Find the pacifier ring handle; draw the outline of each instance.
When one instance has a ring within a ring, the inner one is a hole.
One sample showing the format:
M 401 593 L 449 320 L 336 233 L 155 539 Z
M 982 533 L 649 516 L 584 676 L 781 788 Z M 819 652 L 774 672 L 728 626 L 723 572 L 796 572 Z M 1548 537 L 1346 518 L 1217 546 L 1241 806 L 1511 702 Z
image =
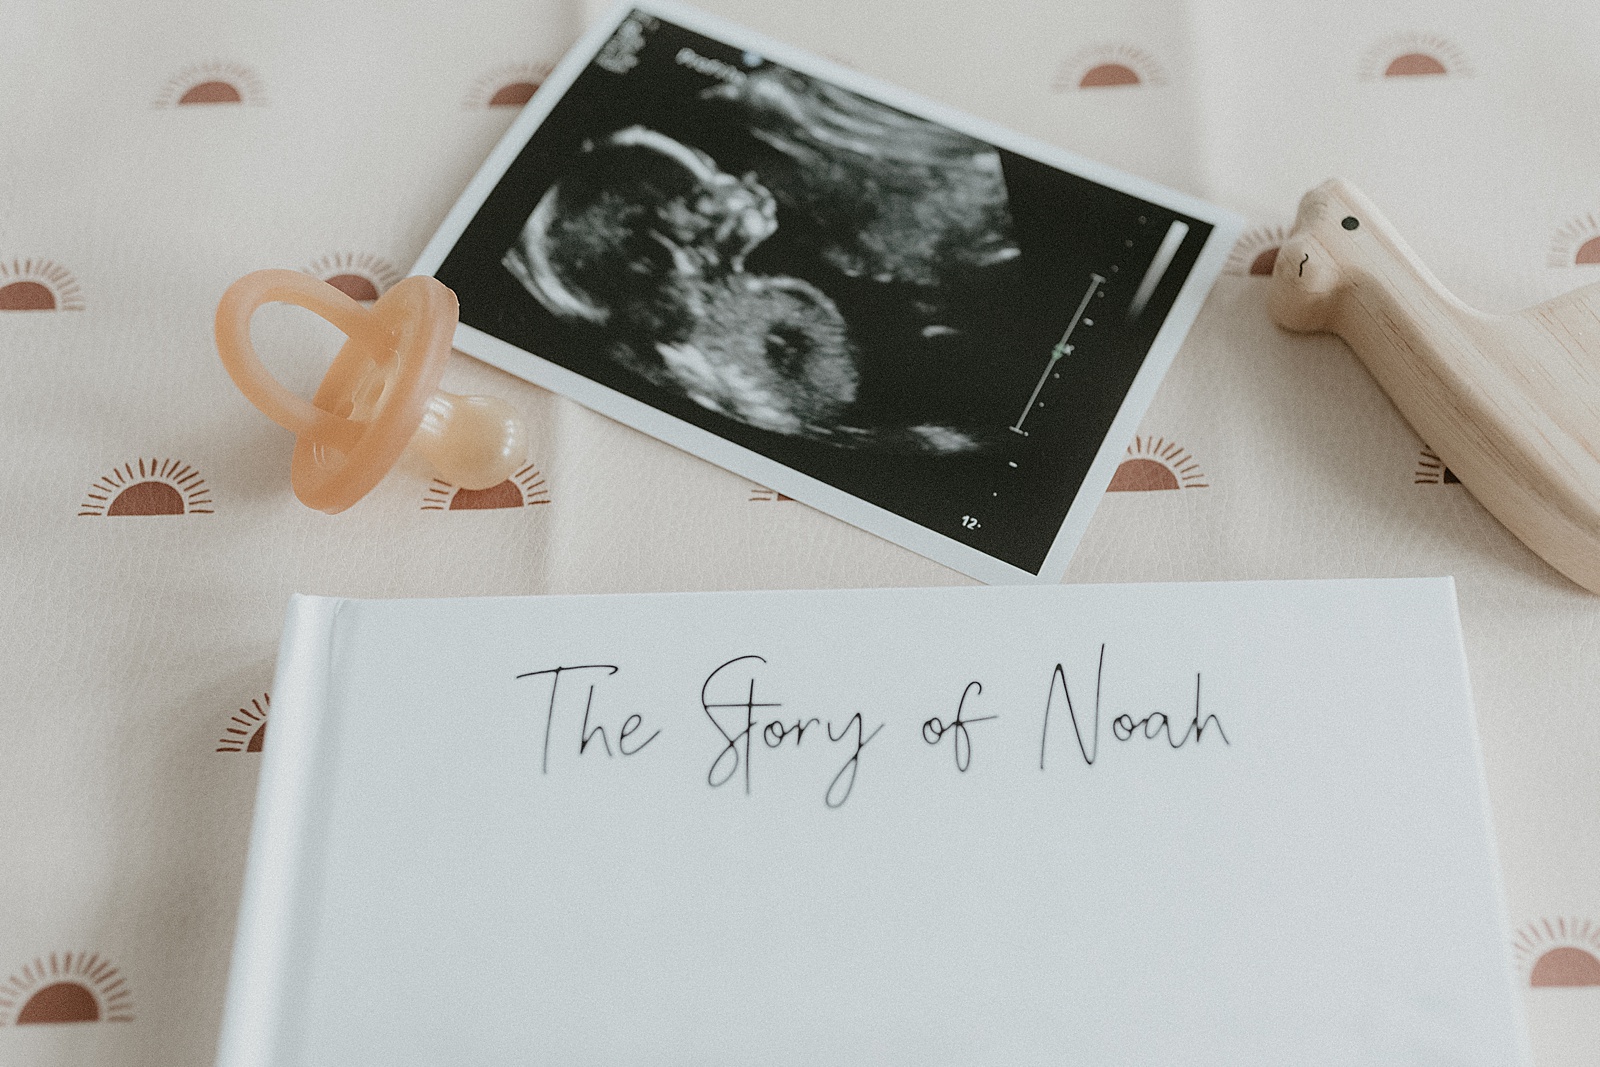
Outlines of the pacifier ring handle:
M 218 305 L 215 323 L 216 340 L 221 361 L 235 384 L 250 402 L 275 422 L 294 433 L 313 432 L 324 438 L 344 438 L 346 419 L 320 409 L 283 386 L 265 367 L 250 340 L 249 323 L 256 310 L 268 303 L 287 303 L 305 308 L 336 326 L 351 340 L 367 332 L 366 309 L 342 291 L 308 275 L 289 270 L 265 269 L 243 276 L 228 288 Z

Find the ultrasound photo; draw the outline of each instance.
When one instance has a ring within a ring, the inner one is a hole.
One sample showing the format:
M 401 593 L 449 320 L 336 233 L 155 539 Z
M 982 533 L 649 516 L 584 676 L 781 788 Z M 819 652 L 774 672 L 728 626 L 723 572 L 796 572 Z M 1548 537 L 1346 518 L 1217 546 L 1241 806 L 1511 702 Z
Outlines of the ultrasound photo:
M 892 413 L 859 403 L 863 363 L 875 355 L 870 346 L 894 345 L 902 362 L 938 365 L 964 337 L 985 325 L 972 297 L 997 285 L 1018 258 L 999 155 L 992 146 L 780 67 L 768 66 L 705 88 L 695 101 L 720 119 L 723 135 L 687 143 L 659 130 L 636 124 L 584 143 L 574 167 L 543 195 L 503 263 L 551 314 L 597 328 L 617 362 L 652 383 L 744 424 L 846 448 L 956 452 L 979 448 L 985 427 L 971 410 L 930 411 L 928 421 L 895 423 Z M 894 308 L 898 338 L 853 328 L 829 290 L 852 304 Z
M 1162 204 L 920 113 L 888 89 L 867 93 L 853 75 L 808 73 L 806 60 L 687 10 L 643 5 L 623 11 L 561 65 L 485 169 L 503 168 L 468 219 L 446 224 L 419 266 L 455 289 L 461 301 L 460 347 L 800 499 L 988 580 L 1044 576 L 1046 560 L 1064 567 L 1063 533 L 1070 510 L 1105 487 L 1084 491 L 1097 458 L 1126 444 L 1106 440 L 1187 280 L 1196 306 L 1217 267 L 1195 269 L 1222 214 L 1173 194 Z M 627 398 L 669 419 L 645 416 Z

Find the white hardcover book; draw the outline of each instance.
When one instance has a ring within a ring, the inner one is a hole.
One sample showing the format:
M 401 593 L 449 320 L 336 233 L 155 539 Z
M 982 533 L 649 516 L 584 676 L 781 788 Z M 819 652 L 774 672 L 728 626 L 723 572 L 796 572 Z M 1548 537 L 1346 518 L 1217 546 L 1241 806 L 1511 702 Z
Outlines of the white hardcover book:
M 218 1061 L 221 1067 L 407 1067 L 425 1064 L 1027 1065 L 1523 1064 L 1527 1061 L 1451 580 L 1379 580 L 375 601 L 295 597 L 285 627 Z

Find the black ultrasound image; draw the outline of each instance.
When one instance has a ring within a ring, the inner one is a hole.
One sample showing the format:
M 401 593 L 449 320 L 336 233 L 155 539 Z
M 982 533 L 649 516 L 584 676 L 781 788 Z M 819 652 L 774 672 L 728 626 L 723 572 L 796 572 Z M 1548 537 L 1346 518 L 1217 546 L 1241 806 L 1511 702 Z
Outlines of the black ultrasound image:
M 461 297 L 463 322 L 1016 566 L 1036 573 L 1161 320 L 1198 253 L 1208 227 L 925 119 L 650 16 L 629 17 L 542 123 L 437 272 Z M 1142 272 L 1160 254 L 1168 257 L 1155 292 L 1134 293 Z
M 855 448 L 957 452 L 978 448 L 986 425 L 976 410 L 946 402 L 905 421 L 898 405 L 873 401 L 871 380 L 863 394 L 863 369 L 880 347 L 896 349 L 899 374 L 961 360 L 962 337 L 983 327 L 983 311 L 970 300 L 977 291 L 1002 292 L 1000 279 L 1017 260 L 999 155 L 991 146 L 780 67 L 770 65 L 696 94 L 709 119 L 737 136 L 697 137 L 695 145 L 638 124 L 585 142 L 572 169 L 544 194 L 503 262 L 551 314 L 595 327 L 620 365 L 721 415 L 765 430 Z M 860 328 L 874 308 L 893 309 L 897 321 Z M 831 292 L 857 313 L 855 330 Z M 697 145 L 714 143 L 716 157 Z

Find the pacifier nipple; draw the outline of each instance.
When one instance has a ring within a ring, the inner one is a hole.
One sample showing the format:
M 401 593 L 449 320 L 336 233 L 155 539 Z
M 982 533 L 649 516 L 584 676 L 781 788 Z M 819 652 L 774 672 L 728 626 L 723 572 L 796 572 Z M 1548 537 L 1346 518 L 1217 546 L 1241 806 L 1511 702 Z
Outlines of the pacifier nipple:
M 455 295 L 435 278 L 420 276 L 403 279 L 368 309 L 328 283 L 294 271 L 263 269 L 238 280 L 225 293 L 216 312 L 216 338 L 222 363 L 245 396 L 271 419 L 298 435 L 290 474 L 295 495 L 308 506 L 330 513 L 342 511 L 368 493 L 411 445 L 442 479 L 464 489 L 482 490 L 501 483 L 527 463 L 527 432 L 512 408 L 501 399 L 457 395 L 438 390 L 459 314 Z M 266 371 L 249 340 L 249 320 L 255 309 L 268 302 L 286 302 L 306 308 L 340 328 L 348 337 L 310 403 L 290 392 Z
M 495 397 L 461 396 L 439 390 L 431 398 L 409 447 L 426 460 L 442 480 L 469 490 L 483 490 L 502 483 L 527 462 L 526 428 L 509 404 Z

